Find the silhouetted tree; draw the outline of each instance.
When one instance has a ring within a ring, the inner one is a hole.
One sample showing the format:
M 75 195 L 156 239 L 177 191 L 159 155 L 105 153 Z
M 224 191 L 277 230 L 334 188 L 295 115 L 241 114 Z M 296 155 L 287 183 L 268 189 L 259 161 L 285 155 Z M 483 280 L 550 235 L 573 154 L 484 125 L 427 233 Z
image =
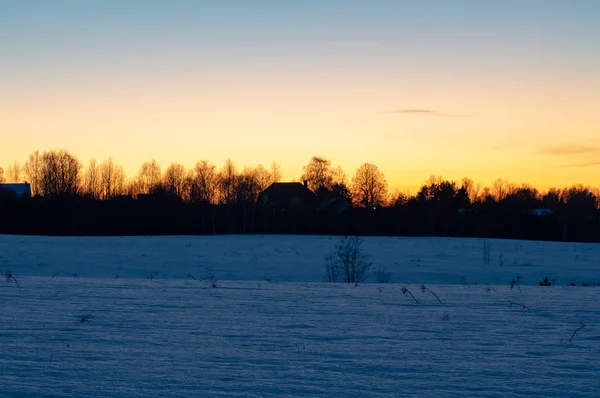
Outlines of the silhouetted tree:
M 490 192 L 495 201 L 500 202 L 508 195 L 511 188 L 511 184 L 507 180 L 499 178 L 493 182 L 491 187 Z
M 94 199 L 99 199 L 101 195 L 101 181 L 100 170 L 96 163 L 96 159 L 92 159 L 89 164 L 86 170 L 84 175 L 83 188 L 83 194 L 84 194 Z
M 76 157 L 64 150 L 45 152 L 41 158 L 41 183 L 43 195 L 49 197 L 69 196 L 77 194 L 79 189 L 81 164 Z
M 310 161 L 308 165 L 304 166 L 301 178 L 302 181 L 307 181 L 309 189 L 315 192 L 321 187 L 324 187 L 330 189 L 332 186 L 334 181 L 333 172 L 331 168 L 331 161 L 324 158 L 315 156 Z
M 13 164 L 9 165 L 9 166 L 6 173 L 6 180 L 10 182 L 19 183 L 23 181 L 23 176 L 22 169 L 18 162 L 15 161 Z
M 404 193 L 400 192 L 396 192 L 396 193 L 391 195 L 389 201 L 390 208 L 391 207 L 398 208 L 406 206 L 409 202 L 410 196 Z
M 24 173 L 27 181 L 30 185 L 31 190 L 33 195 L 39 195 L 43 194 L 42 179 L 42 159 L 38 150 L 30 154 L 28 161 L 24 164 Z
M 522 210 L 536 208 L 540 204 L 539 197 L 539 192 L 534 188 L 526 184 L 524 184 L 518 187 L 514 186 L 509 188 L 508 192 L 503 200 L 510 208 L 515 209 Z
M 232 204 L 236 202 L 237 196 L 237 183 L 238 177 L 235 165 L 230 158 L 225 163 L 222 169 L 219 173 L 219 184 L 221 200 L 221 203 L 226 204 Z
M 0 183 L 4 183 L 5 182 L 4 171 L 2 167 L 0 167 Z
M 479 195 L 481 195 L 481 183 L 475 183 L 471 178 L 466 177 L 461 180 L 463 189 L 464 188 L 471 203 L 475 203 L 480 202 L 483 198 Z
M 160 165 L 153 158 L 152 160 L 143 164 L 140 169 L 136 181 L 136 188 L 138 194 L 146 194 L 151 193 L 159 188 L 161 184 L 161 169 Z
M 271 180 L 273 183 L 281 181 L 282 176 L 281 169 L 278 163 L 274 161 L 271 165 L 270 172 L 271 176 Z
M 166 191 L 171 195 L 179 197 L 183 199 L 187 199 L 189 195 L 187 195 L 187 190 L 186 173 L 185 168 L 183 165 L 176 163 L 172 163 L 165 171 L 163 181 L 163 185 Z
M 254 173 L 255 179 L 259 189 L 261 191 L 265 190 L 268 187 L 274 182 L 272 176 L 271 172 L 270 172 L 263 166 L 260 164 L 255 168 Z
M 256 178 L 255 171 L 250 168 L 246 168 L 236 179 L 235 194 L 236 197 L 235 202 L 240 204 L 244 204 L 255 203 L 261 190 Z
M 101 195 L 103 199 L 108 200 L 112 199 L 115 197 L 124 193 L 126 184 L 126 177 L 122 166 L 115 164 L 111 157 L 103 162 L 100 166 Z
M 197 163 L 193 171 L 191 185 L 191 190 L 190 194 L 192 202 L 207 204 L 215 204 L 217 201 L 217 196 L 219 189 L 219 180 L 215 165 L 209 163 L 209 162 L 205 160 Z
M 385 200 L 387 196 L 387 182 L 382 172 L 374 164 L 366 163 L 358 168 L 352 180 L 351 191 L 353 200 L 356 205 L 367 207 L 375 207 L 385 205 Z

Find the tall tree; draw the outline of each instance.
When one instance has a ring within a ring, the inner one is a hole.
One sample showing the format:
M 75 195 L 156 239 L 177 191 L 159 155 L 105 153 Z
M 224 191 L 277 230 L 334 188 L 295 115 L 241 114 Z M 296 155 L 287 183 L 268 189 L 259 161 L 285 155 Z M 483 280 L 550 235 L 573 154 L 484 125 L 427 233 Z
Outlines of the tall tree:
M 511 188 L 511 184 L 507 180 L 499 178 L 493 182 L 490 190 L 493 198 L 498 202 L 504 199 L 510 192 Z
M 301 178 L 302 181 L 307 181 L 309 189 L 315 192 L 322 187 L 329 189 L 331 189 L 334 181 L 333 172 L 331 168 L 331 161 L 324 158 L 315 156 L 310 161 L 308 165 L 304 166 Z
M 368 207 L 380 206 L 384 205 L 387 195 L 387 182 L 382 172 L 374 164 L 366 163 L 358 168 L 352 180 L 351 191 L 354 202 L 359 206 Z
M 477 203 L 482 199 L 480 195 L 481 187 L 481 183 L 476 183 L 471 179 L 467 177 L 462 179 L 462 186 L 465 190 L 468 196 L 471 203 Z
M 237 177 L 236 182 L 236 197 L 235 202 L 241 204 L 247 204 L 256 202 L 257 198 L 261 191 L 260 187 L 257 181 L 255 170 L 249 168 L 245 168 L 241 174 Z
M 219 173 L 219 183 L 221 198 L 221 203 L 226 204 L 232 204 L 236 201 L 237 197 L 237 183 L 238 177 L 236 167 L 232 160 L 228 159 L 225 163 L 222 169 Z
M 0 183 L 4 183 L 5 182 L 4 171 L 2 167 L 0 167 Z
M 153 158 L 152 160 L 143 164 L 139 170 L 138 175 L 136 180 L 139 193 L 143 194 L 147 194 L 152 192 L 159 188 L 161 183 L 161 169 L 160 165 Z
M 30 185 L 31 190 L 33 195 L 43 194 L 42 183 L 42 159 L 38 150 L 30 154 L 28 161 L 25 164 L 23 170 L 27 181 Z
M 171 163 L 165 171 L 163 181 L 163 185 L 167 192 L 183 199 L 188 199 L 186 194 L 187 188 L 186 171 L 184 166 L 178 163 Z
M 58 151 L 49 151 L 44 153 L 41 158 L 41 186 L 43 195 L 47 197 L 69 196 L 79 193 L 80 177 L 81 164 L 77 158 L 63 149 Z
M 13 164 L 9 165 L 8 169 L 7 170 L 6 177 L 7 181 L 11 182 L 18 183 L 22 182 L 23 178 L 23 174 L 22 169 L 19 163 L 15 161 Z
M 197 163 L 193 171 L 191 185 L 190 198 L 192 202 L 207 204 L 215 204 L 217 200 L 217 195 L 219 187 L 219 182 L 218 175 L 216 171 L 216 166 L 204 160 Z
M 254 175 L 256 182 L 261 192 L 264 190 L 274 182 L 271 174 L 261 163 L 254 169 Z
M 125 191 L 126 176 L 122 166 L 114 163 L 113 159 L 109 158 L 103 162 L 100 167 L 101 195 L 103 199 L 108 200 L 112 199 L 117 196 L 123 194 Z
M 85 172 L 84 179 L 83 193 L 94 199 L 99 199 L 101 195 L 101 181 L 100 170 L 97 164 L 95 159 L 92 159 L 89 164 Z
M 271 165 L 270 171 L 271 179 L 272 183 L 279 182 L 281 181 L 282 177 L 281 168 L 279 164 L 277 162 L 273 161 Z

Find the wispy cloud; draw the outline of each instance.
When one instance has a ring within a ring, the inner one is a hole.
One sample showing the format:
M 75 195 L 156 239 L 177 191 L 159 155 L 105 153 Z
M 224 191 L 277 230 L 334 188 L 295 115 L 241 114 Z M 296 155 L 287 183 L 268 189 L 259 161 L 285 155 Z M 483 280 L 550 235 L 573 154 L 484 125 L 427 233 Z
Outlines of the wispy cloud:
M 589 162 L 583 163 L 571 164 L 563 166 L 564 167 L 585 167 L 600 166 L 600 161 L 596 161 L 594 162 Z
M 388 113 L 408 115 L 435 116 L 436 117 L 463 117 L 468 116 L 463 114 L 457 114 L 445 113 L 434 110 L 428 109 L 399 109 L 393 110 L 388 112 Z
M 564 144 L 566 145 L 561 145 L 551 146 L 543 148 L 538 151 L 540 154 L 553 155 L 568 155 L 589 154 L 593 154 L 600 153 L 600 147 L 591 145 Z

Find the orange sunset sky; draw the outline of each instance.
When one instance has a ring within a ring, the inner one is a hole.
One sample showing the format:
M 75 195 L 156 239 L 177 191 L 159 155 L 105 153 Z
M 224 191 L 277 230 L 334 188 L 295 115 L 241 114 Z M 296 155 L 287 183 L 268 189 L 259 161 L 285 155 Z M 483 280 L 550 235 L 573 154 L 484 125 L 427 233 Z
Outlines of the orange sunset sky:
M 327 158 L 351 175 L 364 161 L 376 164 L 386 176 L 391 189 L 415 191 L 431 174 L 454 180 L 467 176 L 485 185 L 500 177 L 515 183 L 528 182 L 542 189 L 576 183 L 600 186 L 600 6 L 599 1 L 289 1 L 4 1 L 0 5 L 0 166 L 5 168 L 14 160 L 24 163 L 32 151 L 65 148 L 86 164 L 92 158 L 102 161 L 111 155 L 132 177 L 142 163 L 155 157 L 165 168 L 172 160 L 188 167 L 205 158 L 220 167 L 228 157 L 240 167 L 279 162 L 286 180 L 297 179 L 313 154 Z

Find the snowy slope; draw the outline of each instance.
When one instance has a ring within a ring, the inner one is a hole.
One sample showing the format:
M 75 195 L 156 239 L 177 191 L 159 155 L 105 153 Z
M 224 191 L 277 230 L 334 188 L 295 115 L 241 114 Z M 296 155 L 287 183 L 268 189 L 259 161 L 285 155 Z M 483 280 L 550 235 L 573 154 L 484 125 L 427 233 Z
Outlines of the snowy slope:
M 294 236 L 234 235 L 230 236 L 113 237 L 50 237 L 0 236 L 0 269 L 9 269 L 17 276 L 72 276 L 75 272 L 81 277 L 124 278 L 185 278 L 189 275 L 200 278 L 212 273 L 219 280 L 260 280 L 314 282 L 323 281 L 324 260 L 339 238 L 327 236 Z M 546 276 L 562 285 L 600 282 L 600 244 L 591 244 L 501 240 L 491 240 L 490 264 L 485 264 L 483 254 L 483 241 L 479 239 L 365 237 L 364 242 L 365 251 L 370 254 L 375 268 L 382 266 L 392 272 L 394 281 L 400 283 L 421 283 L 456 284 L 461 282 L 485 284 L 508 284 L 517 275 L 521 276 L 521 285 L 535 285 Z
M 493 240 L 490 264 L 484 264 L 481 239 L 365 238 L 365 248 L 376 265 L 390 268 L 397 283 L 348 285 L 322 283 L 323 259 L 339 238 L 307 236 L 137 237 L 91 238 L 65 238 L 0 236 L 0 268 L 11 271 L 21 284 L 0 281 L 0 397 L 296 397 L 305 396 L 350 397 L 517 397 L 600 397 L 600 361 L 600 287 L 581 287 L 581 282 L 598 282 L 599 245 L 506 241 Z M 557 286 L 539 287 L 536 282 L 546 275 L 557 280 Z M 509 281 L 520 274 L 522 286 L 510 288 Z M 201 278 L 211 273 L 217 278 L 216 287 Z M 421 282 L 438 295 L 442 303 L 420 286 Z M 405 287 L 414 295 L 418 303 L 402 293 Z M 573 280 L 579 286 L 565 286 Z
M 25 278 L 21 288 L 2 286 L 0 294 L 3 303 L 0 354 L 0 396 L 173 397 L 227 396 L 342 396 L 346 397 L 405 396 L 447 397 L 452 396 L 524 396 L 589 397 L 600 396 L 600 338 L 598 302 L 600 289 L 589 287 L 526 287 L 520 294 L 503 287 L 429 285 L 445 304 L 439 304 L 431 295 L 411 286 L 419 305 L 402 295 L 400 286 L 367 284 L 358 287 L 317 283 L 223 282 L 218 289 L 200 281 L 49 278 Z M 520 299 L 531 311 L 508 303 Z M 582 321 L 586 326 L 567 342 Z M 90 314 L 89 321 L 81 322 L 82 314 Z

